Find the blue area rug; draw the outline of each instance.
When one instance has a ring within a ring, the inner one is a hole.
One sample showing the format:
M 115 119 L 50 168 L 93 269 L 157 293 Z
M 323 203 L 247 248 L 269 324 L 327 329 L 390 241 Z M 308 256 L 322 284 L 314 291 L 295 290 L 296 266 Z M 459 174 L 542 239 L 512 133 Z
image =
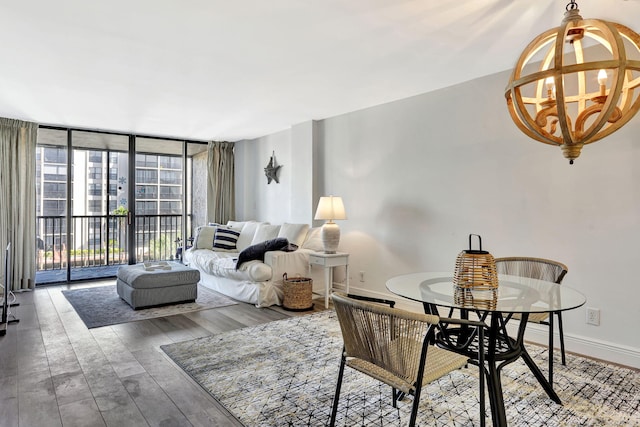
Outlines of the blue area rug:
M 89 329 L 121 323 L 143 320 L 180 314 L 207 309 L 237 304 L 234 300 L 208 289 L 198 284 L 198 296 L 195 302 L 169 305 L 135 310 L 119 297 L 116 290 L 116 285 L 105 286 L 84 288 L 62 291 L 63 294 Z

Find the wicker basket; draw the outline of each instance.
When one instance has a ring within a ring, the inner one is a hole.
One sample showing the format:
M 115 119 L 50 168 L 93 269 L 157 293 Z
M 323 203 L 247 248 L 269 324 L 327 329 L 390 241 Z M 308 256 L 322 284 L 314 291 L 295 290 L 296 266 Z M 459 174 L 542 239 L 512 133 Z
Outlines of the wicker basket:
M 494 257 L 488 252 L 482 250 L 481 236 L 477 235 L 479 242 L 479 250 L 475 250 L 471 249 L 471 242 L 473 234 L 469 234 L 469 249 L 461 252 L 458 256 L 456 262 L 453 282 L 456 287 L 464 289 L 491 290 L 498 288 L 498 276 Z
M 292 311 L 305 311 L 313 309 L 312 295 L 313 283 L 312 279 L 303 277 L 288 278 L 286 272 L 283 276 L 283 289 L 284 293 L 283 306 L 284 309 Z

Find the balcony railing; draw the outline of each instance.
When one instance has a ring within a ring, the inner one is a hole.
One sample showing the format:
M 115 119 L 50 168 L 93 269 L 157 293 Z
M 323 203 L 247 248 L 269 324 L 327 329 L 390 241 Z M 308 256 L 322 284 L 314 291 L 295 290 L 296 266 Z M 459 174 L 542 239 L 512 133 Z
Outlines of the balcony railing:
M 72 216 L 71 234 L 67 235 L 66 218 L 59 216 L 37 216 L 37 271 L 66 269 L 68 262 L 72 268 L 80 268 L 128 264 L 130 252 L 128 235 L 129 231 L 127 215 L 100 215 L 96 216 Z M 182 215 L 137 215 L 135 219 L 135 248 L 131 248 L 137 262 L 150 261 L 171 260 L 175 258 L 178 244 L 176 240 L 182 236 Z M 190 217 L 187 224 L 190 230 Z

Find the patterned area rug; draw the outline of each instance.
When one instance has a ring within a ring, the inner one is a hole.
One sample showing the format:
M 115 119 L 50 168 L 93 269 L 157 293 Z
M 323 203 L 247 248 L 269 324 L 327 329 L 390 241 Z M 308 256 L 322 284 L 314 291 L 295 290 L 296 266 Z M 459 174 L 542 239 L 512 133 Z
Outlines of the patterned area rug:
M 338 323 L 333 310 L 294 318 L 161 347 L 184 370 L 246 426 L 323 426 L 328 424 L 342 344 Z M 549 399 L 523 362 L 517 361 L 503 368 L 502 377 L 509 425 L 550 426 L 640 426 L 640 374 L 635 371 L 569 355 L 565 367 L 558 361 L 554 381 L 556 390 L 565 405 L 558 405 Z M 477 367 L 468 368 L 453 372 L 423 389 L 418 424 L 422 426 L 479 426 Z M 340 402 L 337 426 L 407 426 L 412 398 L 405 398 L 395 410 L 391 405 L 391 389 L 346 367 Z M 530 346 L 530 353 L 540 366 L 546 367 L 547 351 L 539 346 Z
M 162 317 L 237 304 L 234 300 L 213 291 L 198 284 L 198 296 L 195 302 L 191 303 L 175 304 L 144 309 L 135 310 L 119 297 L 116 290 L 116 285 L 85 288 L 63 291 L 62 292 L 89 329 L 116 324 Z

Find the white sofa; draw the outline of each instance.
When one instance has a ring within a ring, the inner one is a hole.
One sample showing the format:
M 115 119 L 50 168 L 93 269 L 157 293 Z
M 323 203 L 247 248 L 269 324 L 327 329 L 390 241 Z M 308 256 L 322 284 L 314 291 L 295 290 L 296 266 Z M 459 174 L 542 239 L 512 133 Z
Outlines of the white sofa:
M 322 249 L 320 228 L 310 228 L 308 224 L 292 224 L 272 225 L 266 222 L 248 221 L 241 222 L 231 221 L 225 226 L 214 225 L 198 227 L 193 246 L 185 252 L 183 262 L 191 267 L 200 271 L 200 284 L 237 300 L 254 304 L 258 307 L 267 307 L 273 305 L 281 305 L 283 300 L 282 280 L 285 273 L 290 277 L 302 276 L 307 278 L 310 273 L 309 266 L 309 254 Z M 284 236 L 291 243 L 297 245 L 298 249 L 292 252 L 270 251 L 264 253 L 264 261 L 253 260 L 242 263 L 236 271 L 236 264 L 240 253 L 250 246 L 273 239 Z M 223 236 L 229 240 L 222 240 Z

